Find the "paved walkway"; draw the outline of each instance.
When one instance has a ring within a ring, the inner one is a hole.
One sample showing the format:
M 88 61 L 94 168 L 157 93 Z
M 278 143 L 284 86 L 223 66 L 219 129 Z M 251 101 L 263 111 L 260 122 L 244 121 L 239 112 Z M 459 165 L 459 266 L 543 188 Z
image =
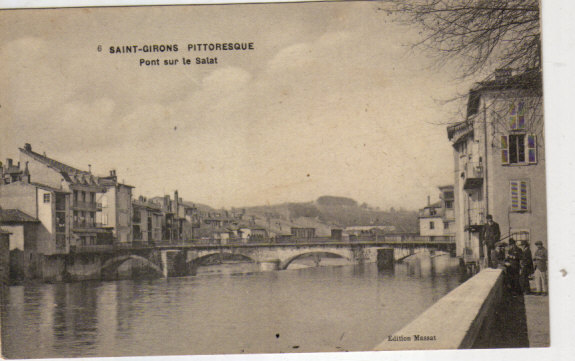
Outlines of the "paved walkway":
M 548 347 L 550 343 L 549 305 L 549 296 L 525 295 L 524 299 L 529 347 Z
M 505 289 L 503 296 L 502 302 L 496 310 L 493 324 L 489 331 L 487 336 L 478 340 L 473 348 L 508 348 L 547 347 L 550 345 L 549 318 L 549 307 L 548 296 L 530 295 L 513 295 Z

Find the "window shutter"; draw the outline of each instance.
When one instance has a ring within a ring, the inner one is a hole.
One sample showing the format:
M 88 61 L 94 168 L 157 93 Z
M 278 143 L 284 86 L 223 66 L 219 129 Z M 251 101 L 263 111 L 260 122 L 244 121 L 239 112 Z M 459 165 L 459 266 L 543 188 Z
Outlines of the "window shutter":
M 525 109 L 524 102 L 519 102 L 518 106 L 517 115 L 517 129 L 525 129 Z
M 528 209 L 528 186 L 527 181 L 520 181 L 520 210 L 523 211 L 527 211 Z
M 532 134 L 528 134 L 526 137 L 526 147 L 528 155 L 527 159 L 529 164 L 536 164 L 537 162 L 537 148 L 536 135 Z
M 519 210 L 519 181 L 512 181 L 510 182 L 511 200 L 511 211 L 515 211 Z
M 528 180 L 515 180 L 510 182 L 510 189 L 511 207 L 511 211 L 518 212 L 529 211 L 529 197 Z
M 501 160 L 502 164 L 509 164 L 509 149 L 508 136 L 506 135 L 502 135 L 501 138 Z
M 517 108 L 515 104 L 513 102 L 511 105 L 510 103 L 509 118 L 509 129 L 513 130 L 517 129 Z

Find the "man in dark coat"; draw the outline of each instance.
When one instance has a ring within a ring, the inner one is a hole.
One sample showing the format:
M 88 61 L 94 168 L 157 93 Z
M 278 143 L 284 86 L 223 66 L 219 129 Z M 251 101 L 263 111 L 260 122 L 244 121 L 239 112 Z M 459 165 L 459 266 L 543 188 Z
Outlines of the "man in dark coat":
M 499 242 L 501 236 L 500 229 L 498 223 L 494 222 L 492 215 L 488 214 L 486 217 L 487 222 L 483 228 L 483 241 L 485 244 L 487 249 L 486 252 L 486 256 L 488 259 L 488 266 L 493 267 L 491 259 L 491 253 L 494 249 L 497 242 Z
M 522 253 L 521 249 L 517 246 L 515 241 L 512 237 L 509 240 L 509 247 L 506 260 L 507 264 L 507 273 L 509 277 L 509 284 L 512 292 L 516 294 L 521 294 L 522 292 L 519 279 L 520 273 L 520 262 L 522 257 Z
M 525 240 L 526 241 L 522 241 L 522 255 L 520 261 L 520 283 L 523 294 L 531 294 L 529 278 L 533 273 L 534 271 L 532 255 L 530 248 L 529 242 Z

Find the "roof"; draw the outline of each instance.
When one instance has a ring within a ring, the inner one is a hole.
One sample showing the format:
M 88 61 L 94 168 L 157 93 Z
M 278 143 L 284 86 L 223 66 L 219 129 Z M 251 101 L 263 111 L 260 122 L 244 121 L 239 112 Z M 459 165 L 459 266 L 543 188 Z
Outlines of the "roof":
M 0 223 L 35 223 L 39 222 L 39 220 L 30 216 L 27 214 L 17 209 L 0 209 Z
M 469 134 L 473 133 L 473 128 L 469 121 L 462 121 L 448 126 L 447 128 L 448 138 L 449 140 L 453 140 L 453 142 L 456 143 Z M 457 133 L 458 137 L 456 138 L 458 139 L 454 140 L 453 139 Z
M 18 148 L 21 152 L 30 156 L 36 160 L 58 170 L 69 174 L 76 174 L 74 173 L 81 174 L 90 175 L 90 173 L 65 164 L 41 154 L 35 152 L 26 148 Z
M 54 192 L 65 193 L 69 193 L 71 192 L 61 189 L 59 189 L 45 185 L 40 183 L 34 182 L 29 182 L 30 184 L 39 188 L 40 188 Z
M 133 206 L 137 206 L 151 209 L 156 211 L 161 212 L 162 208 L 161 206 L 155 203 L 149 202 L 143 202 L 139 200 L 132 200 L 132 202 Z
M 28 144 L 23 148 L 19 148 L 19 151 L 31 157 L 37 161 L 46 165 L 60 172 L 65 181 L 74 184 L 90 186 L 96 186 L 100 185 L 100 178 L 91 174 L 90 172 L 81 170 L 35 152 L 31 150 Z
M 542 89 L 542 73 L 538 68 L 518 74 L 507 76 L 495 77 L 495 79 L 478 82 L 471 92 L 498 90 L 527 89 Z M 511 74 L 511 70 L 507 70 Z

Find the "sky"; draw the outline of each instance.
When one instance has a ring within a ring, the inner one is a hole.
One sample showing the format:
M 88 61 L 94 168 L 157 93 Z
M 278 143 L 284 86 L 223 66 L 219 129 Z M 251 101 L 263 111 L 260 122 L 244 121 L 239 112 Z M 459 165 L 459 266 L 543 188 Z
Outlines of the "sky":
M 428 195 L 437 200 L 438 186 L 453 183 L 453 150 L 447 138 L 446 123 L 456 121 L 464 100 L 444 102 L 466 92 L 476 79 L 461 81 L 453 67 L 438 67 L 426 53 L 409 46 L 421 37 L 417 29 L 399 24 L 393 16 L 377 9 L 382 5 L 376 2 L 320 3 L 19 10 L 0 11 L 0 63 L 0 159 L 18 158 L 18 148 L 29 142 L 34 150 L 73 166 L 104 176 L 114 168 L 120 179 L 135 187 L 134 195 L 159 196 L 177 190 L 184 199 L 217 207 L 234 207 L 312 201 L 323 195 L 347 196 L 376 207 L 416 209 L 426 205 Z M 253 42 L 254 51 L 187 52 L 188 43 Z M 109 46 L 178 44 L 179 52 L 165 53 L 110 54 Z M 218 65 L 181 65 L 183 56 L 194 61 L 196 57 L 218 57 Z M 140 59 L 179 59 L 180 65 L 140 66 Z

